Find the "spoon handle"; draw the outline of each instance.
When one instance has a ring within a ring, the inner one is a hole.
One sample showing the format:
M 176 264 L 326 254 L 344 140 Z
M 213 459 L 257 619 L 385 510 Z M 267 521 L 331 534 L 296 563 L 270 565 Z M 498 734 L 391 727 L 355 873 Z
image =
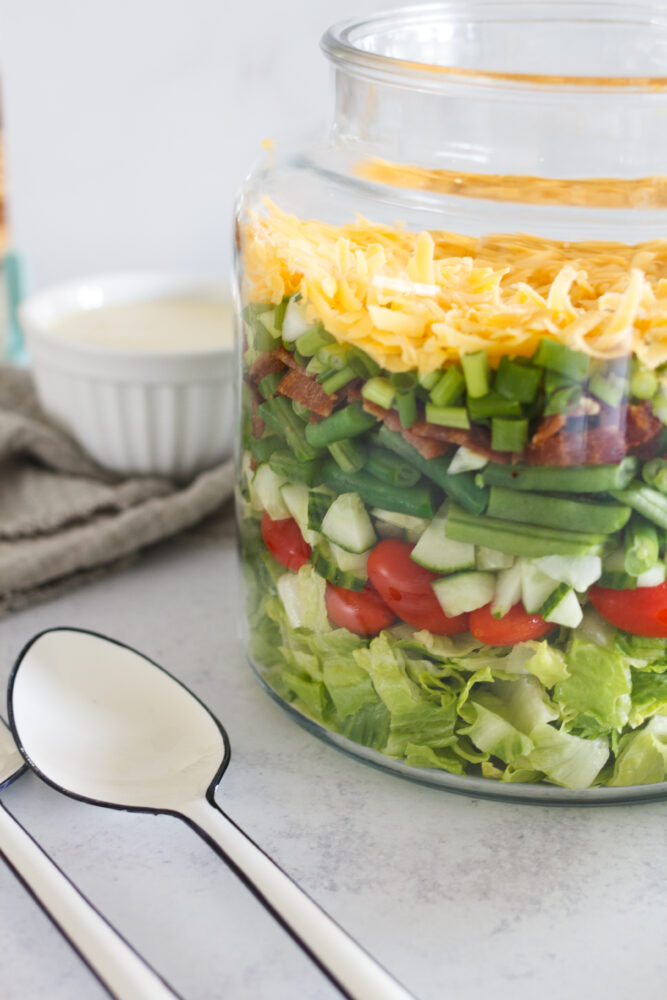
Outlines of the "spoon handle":
M 119 1000 L 179 1000 L 178 996 L 144 961 L 79 891 L 5 807 L 0 803 L 0 854 L 111 995 Z
M 295 939 L 350 1000 L 415 1000 L 402 986 L 330 917 L 213 802 L 202 799 L 180 809 L 181 814 L 230 864 L 259 898 L 285 926 Z

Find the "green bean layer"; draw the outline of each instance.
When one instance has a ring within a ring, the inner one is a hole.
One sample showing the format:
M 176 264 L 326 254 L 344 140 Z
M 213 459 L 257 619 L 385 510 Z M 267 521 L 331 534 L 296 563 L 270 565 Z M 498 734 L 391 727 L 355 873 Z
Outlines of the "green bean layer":
M 319 448 L 329 445 L 336 441 L 357 436 L 376 424 L 377 418 L 363 410 L 360 403 L 352 403 L 329 416 L 317 423 L 307 425 L 305 429 L 305 439 L 312 447 Z
M 389 484 L 410 487 L 416 485 L 420 478 L 420 471 L 392 451 L 376 447 L 370 449 L 366 463 L 366 470 L 376 478 Z
M 381 482 L 365 472 L 344 473 L 334 461 L 327 461 L 324 466 L 322 475 L 324 483 L 337 493 L 356 492 L 367 505 L 388 510 L 430 519 L 434 517 L 437 507 L 431 487 L 426 486 L 416 486 L 410 487 L 396 486 Z
M 607 538 L 601 534 L 567 531 L 530 525 L 515 525 L 501 519 L 484 515 L 475 516 L 451 505 L 446 524 L 446 535 L 453 540 L 485 546 L 512 555 L 536 558 L 551 555 L 569 555 L 602 554 Z
M 448 496 L 473 514 L 480 514 L 486 509 L 488 498 L 488 489 L 478 486 L 472 473 L 448 474 L 447 469 L 452 458 L 447 456 L 431 459 L 424 459 L 411 444 L 404 439 L 400 433 L 389 430 L 385 425 L 381 425 L 378 435 L 378 442 L 394 452 L 446 492 Z
M 585 493 L 593 493 L 623 490 L 631 481 L 637 469 L 637 458 L 626 457 L 617 465 L 573 466 L 540 466 L 488 464 L 480 474 L 485 485 L 498 485 L 516 490 Z M 621 500 L 624 504 L 630 501 Z
M 516 522 L 570 530 L 608 534 L 621 530 L 628 522 L 631 512 L 630 507 L 618 504 L 572 500 L 553 495 L 516 491 L 498 486 L 492 486 L 487 513 L 492 516 Z

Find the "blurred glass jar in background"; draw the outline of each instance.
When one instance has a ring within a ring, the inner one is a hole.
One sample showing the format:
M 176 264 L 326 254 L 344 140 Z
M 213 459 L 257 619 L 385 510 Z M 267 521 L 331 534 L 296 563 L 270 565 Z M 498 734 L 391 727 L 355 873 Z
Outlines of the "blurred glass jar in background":
M 657 5 L 492 3 L 472 1 L 406 9 L 333 28 L 322 41 L 335 72 L 335 116 L 326 140 L 287 154 L 277 146 L 247 184 L 238 212 L 240 321 L 239 521 L 247 590 L 249 658 L 269 690 L 318 732 L 359 755 L 426 781 L 491 794 L 592 800 L 659 793 L 667 758 L 667 593 L 665 561 L 667 374 L 667 141 L 666 14 Z

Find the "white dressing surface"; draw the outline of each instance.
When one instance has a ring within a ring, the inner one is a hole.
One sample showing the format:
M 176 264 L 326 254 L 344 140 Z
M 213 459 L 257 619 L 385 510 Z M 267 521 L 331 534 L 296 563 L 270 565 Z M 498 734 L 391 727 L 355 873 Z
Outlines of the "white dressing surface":
M 52 323 L 53 333 L 71 340 L 100 347 L 142 351 L 200 351 L 232 348 L 234 326 L 232 302 L 178 297 L 111 305 L 67 313 Z

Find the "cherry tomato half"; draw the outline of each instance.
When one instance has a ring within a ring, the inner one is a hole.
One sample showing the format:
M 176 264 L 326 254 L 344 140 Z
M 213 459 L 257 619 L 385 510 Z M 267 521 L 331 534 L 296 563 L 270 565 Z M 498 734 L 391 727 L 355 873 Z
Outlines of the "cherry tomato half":
M 490 604 L 470 612 L 469 621 L 470 630 L 474 637 L 486 645 L 512 645 L 522 642 L 540 638 L 557 627 L 552 623 L 547 622 L 539 615 L 527 613 L 522 604 L 517 602 L 502 619 L 495 618 L 490 612 Z
M 599 613 L 611 624 L 632 634 L 656 638 L 667 637 L 667 582 L 657 586 L 641 588 L 634 590 L 619 590 L 597 586 L 593 586 L 589 592 L 590 601 Z
M 371 553 L 368 560 L 368 574 L 372 584 L 386 603 L 400 619 L 416 628 L 429 630 L 435 634 L 448 635 L 462 633 L 468 629 L 468 617 L 465 613 L 454 617 L 446 616 L 439 603 L 431 586 L 432 582 L 439 578 L 439 574 L 429 571 L 409 558 L 414 546 L 399 539 L 390 538 L 381 541 Z
M 305 542 L 296 521 L 292 518 L 272 520 L 265 511 L 262 516 L 261 525 L 262 537 L 268 549 L 277 561 L 289 570 L 296 571 L 309 561 L 311 553 L 311 547 Z
M 395 618 L 394 612 L 388 607 L 369 582 L 363 591 L 354 591 L 327 583 L 325 597 L 326 606 L 329 619 L 335 626 L 345 628 L 359 636 L 372 636 L 391 625 Z

